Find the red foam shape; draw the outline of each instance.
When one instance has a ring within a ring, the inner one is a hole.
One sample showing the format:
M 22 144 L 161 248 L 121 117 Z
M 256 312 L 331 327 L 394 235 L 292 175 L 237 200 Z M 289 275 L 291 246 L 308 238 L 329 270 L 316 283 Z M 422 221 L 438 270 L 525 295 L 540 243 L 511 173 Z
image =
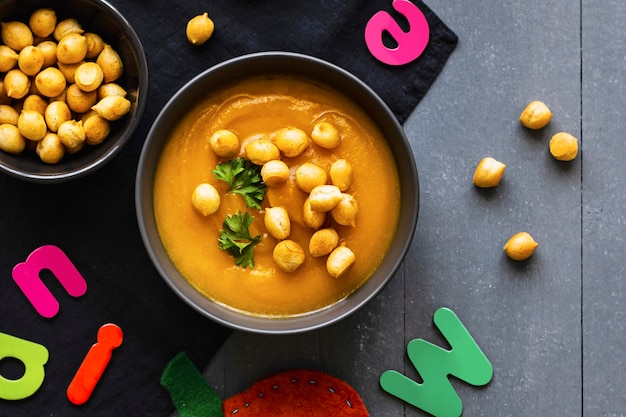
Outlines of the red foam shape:
M 310 370 L 294 370 L 280 373 L 255 383 L 245 391 L 237 394 L 224 401 L 223 406 L 224 417 L 234 415 L 241 417 L 278 417 L 285 416 L 294 417 L 298 416 L 317 417 L 369 417 L 369 413 L 359 395 L 352 387 L 345 382 L 322 372 Z
M 84 404 L 88 400 L 106 368 L 112 355 L 112 351 L 121 345 L 123 340 L 123 333 L 120 327 L 114 324 L 110 323 L 100 327 L 97 336 L 97 342 L 91 347 L 74 377 L 67 390 L 67 397 L 73 404 L 78 405 Z

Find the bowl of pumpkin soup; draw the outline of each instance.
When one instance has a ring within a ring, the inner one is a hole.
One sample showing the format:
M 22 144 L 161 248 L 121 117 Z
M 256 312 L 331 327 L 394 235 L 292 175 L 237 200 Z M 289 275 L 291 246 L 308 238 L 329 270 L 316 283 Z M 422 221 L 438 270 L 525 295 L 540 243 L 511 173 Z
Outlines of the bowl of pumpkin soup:
M 419 182 L 412 151 L 398 120 L 374 91 L 351 73 L 318 58 L 289 52 L 266 52 L 246 55 L 213 66 L 190 81 L 173 96 L 155 120 L 142 150 L 136 178 L 136 211 L 141 234 L 148 253 L 160 275 L 178 296 L 203 315 L 231 328 L 260 333 L 279 334 L 303 332 L 326 326 L 352 314 L 376 296 L 396 273 L 410 245 L 417 222 L 419 203 Z

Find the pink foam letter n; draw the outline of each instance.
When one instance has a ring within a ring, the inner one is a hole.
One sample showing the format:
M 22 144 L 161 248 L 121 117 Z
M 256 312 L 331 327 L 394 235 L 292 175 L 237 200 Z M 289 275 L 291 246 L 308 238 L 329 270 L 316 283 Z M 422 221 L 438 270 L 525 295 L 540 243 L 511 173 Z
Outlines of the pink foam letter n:
M 83 277 L 63 251 L 54 245 L 45 245 L 33 251 L 28 257 L 25 262 L 17 264 L 12 271 L 12 275 L 15 282 L 39 314 L 47 318 L 51 318 L 57 314 L 59 309 L 59 303 L 43 282 L 40 276 L 40 272 L 45 269 L 51 271 L 70 296 L 77 297 L 84 295 L 87 289 L 87 284 Z

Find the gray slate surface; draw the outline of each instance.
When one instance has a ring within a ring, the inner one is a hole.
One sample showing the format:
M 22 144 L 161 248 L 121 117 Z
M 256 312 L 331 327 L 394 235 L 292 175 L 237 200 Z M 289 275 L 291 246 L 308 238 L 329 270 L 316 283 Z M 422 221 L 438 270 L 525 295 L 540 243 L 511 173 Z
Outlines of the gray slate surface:
M 459 44 L 435 84 L 404 126 L 416 158 L 421 184 L 421 211 L 414 242 L 403 266 L 388 287 L 366 308 L 334 326 L 307 334 L 283 337 L 235 333 L 204 373 L 223 398 L 242 390 L 258 379 L 285 369 L 309 367 L 328 372 L 351 383 L 362 396 L 372 416 L 422 416 L 427 414 L 384 393 L 377 380 L 386 369 L 396 369 L 411 377 L 418 376 L 405 355 L 407 342 L 418 337 L 446 346 L 431 320 L 436 308 L 448 307 L 455 311 L 493 364 L 495 374 L 489 386 L 478 388 L 452 381 L 463 402 L 465 416 L 566 416 L 613 417 L 626 415 L 625 374 L 621 371 L 626 360 L 624 277 L 626 268 L 625 245 L 626 174 L 624 137 L 624 81 L 626 46 L 626 3 L 619 1 L 511 1 L 493 2 L 437 0 L 427 4 L 459 37 Z M 508 164 L 504 179 L 498 189 L 485 191 L 474 188 L 470 182 L 477 162 L 484 156 L 492 156 Z M 509 261 L 501 250 L 507 238 L 521 229 L 530 232 L 540 245 L 531 261 L 520 263 Z M 545 100 L 555 114 L 548 127 L 536 133 L 522 128 L 517 119 L 524 106 L 533 99 Z M 547 152 L 551 134 L 563 130 L 581 138 L 581 154 L 571 163 L 558 163 Z

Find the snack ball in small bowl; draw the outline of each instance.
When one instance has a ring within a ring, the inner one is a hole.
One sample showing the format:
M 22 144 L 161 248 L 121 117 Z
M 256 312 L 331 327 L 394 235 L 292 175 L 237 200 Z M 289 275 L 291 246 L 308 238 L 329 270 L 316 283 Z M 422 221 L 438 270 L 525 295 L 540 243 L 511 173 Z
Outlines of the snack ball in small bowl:
M 0 171 L 17 178 L 32 182 L 44 183 L 61 182 L 81 177 L 102 167 L 118 154 L 131 139 L 139 124 L 146 105 L 148 86 L 148 68 L 142 45 L 136 33 L 124 16 L 107 2 L 98 0 L 36 0 L 25 2 L 14 0 L 0 1 L 0 16 L 2 35 L 0 46 L 0 75 L 3 81 L 0 91 Z
M 378 294 L 395 273 L 409 247 L 416 226 L 419 202 L 418 177 L 411 149 L 400 124 L 384 102 L 370 88 L 352 74 L 328 62 L 306 55 L 284 52 L 265 52 L 242 56 L 213 66 L 190 81 L 173 96 L 154 122 L 141 153 L 136 180 L 136 211 L 144 245 L 159 273 L 176 294 L 200 313 L 226 326 L 252 332 L 278 334 L 302 332 L 329 325 L 353 313 Z

